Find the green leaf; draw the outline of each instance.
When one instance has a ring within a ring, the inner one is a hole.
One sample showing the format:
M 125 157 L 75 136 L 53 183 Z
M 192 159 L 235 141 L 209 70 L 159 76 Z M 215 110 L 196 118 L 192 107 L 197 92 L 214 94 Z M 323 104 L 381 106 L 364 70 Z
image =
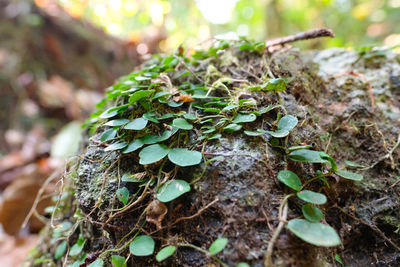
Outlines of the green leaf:
M 130 253 L 136 256 L 148 256 L 153 254 L 155 246 L 155 242 L 151 236 L 143 235 L 137 237 L 131 242 L 129 247 Z
M 193 125 L 187 122 L 185 119 L 181 118 L 177 118 L 173 120 L 172 125 L 180 129 L 189 130 L 193 129 Z
M 100 113 L 99 118 L 104 118 L 102 119 L 110 118 L 116 116 L 119 112 L 119 110 L 115 110 L 114 108 L 116 107 L 112 107 L 108 109 L 101 114 Z
M 81 253 L 86 242 L 86 239 L 85 241 L 81 235 L 78 240 L 71 248 L 69 252 L 70 257 L 71 256 L 75 256 L 80 254 Z
M 314 204 L 321 205 L 326 203 L 327 199 L 325 195 L 308 190 L 304 190 L 297 193 L 297 196 L 304 201 L 307 202 Z
M 196 118 L 196 114 L 190 113 L 186 114 L 185 113 L 184 118 L 185 118 L 189 120 L 195 120 Z
M 159 251 L 156 256 L 156 260 L 159 262 L 160 262 L 166 259 L 172 255 L 176 250 L 176 246 L 167 246 Z
M 112 127 L 117 126 L 121 126 L 126 124 L 130 121 L 127 119 L 117 119 L 109 121 L 106 123 L 102 125 L 105 126 L 110 126 Z
M 148 120 L 144 118 L 138 118 L 124 126 L 124 129 L 131 130 L 141 130 L 145 128 L 148 122 Z
M 136 139 L 133 141 L 121 151 L 125 154 L 133 152 L 140 148 L 144 145 L 144 143 L 142 139 Z
M 208 138 L 210 140 L 219 139 L 223 136 L 220 134 L 215 134 L 213 135 Z
M 118 142 L 112 144 L 105 148 L 104 151 L 113 151 L 122 149 L 126 147 L 127 145 L 126 143 L 122 141 L 118 141 Z
M 238 114 L 234 119 L 232 122 L 233 123 L 239 124 L 237 123 L 251 122 L 255 121 L 257 117 L 256 116 L 256 115 L 252 113 L 250 114 Z
M 272 79 L 267 83 L 263 85 L 263 89 L 267 90 L 268 91 L 281 92 L 285 90 L 286 88 L 286 82 L 281 78 L 275 78 L 277 79 Z
M 311 148 L 313 146 L 309 145 L 305 145 L 301 146 L 292 146 L 287 149 L 291 152 L 292 151 L 298 150 Z
M 333 170 L 336 171 L 337 169 L 338 168 L 336 163 L 334 159 L 326 153 L 324 152 L 320 152 L 320 155 L 321 159 L 326 160 L 329 162 Z
M 237 124 L 230 124 L 228 125 L 223 128 L 225 132 L 231 133 L 237 131 L 241 130 L 242 126 L 243 125 Z
M 355 173 L 344 170 L 339 170 L 335 171 L 335 175 L 336 174 L 343 178 L 356 181 L 361 181 L 363 178 L 364 177 L 360 174 Z
M 220 113 L 221 111 L 221 109 L 215 108 L 206 108 L 202 111 L 212 113 Z
M 264 130 L 259 129 L 256 131 L 249 131 L 245 130 L 244 133 L 249 136 L 258 136 L 262 135 L 266 133 Z
M 278 180 L 280 181 L 289 187 L 297 191 L 300 191 L 302 186 L 301 180 L 299 178 L 295 173 L 289 170 L 283 170 L 278 173 Z
M 266 107 L 264 107 L 260 109 L 256 112 L 255 111 L 256 116 L 257 114 L 258 116 L 268 112 L 276 108 L 281 107 L 282 107 L 281 105 L 277 104 L 275 105 L 269 105 Z
M 355 162 L 350 161 L 346 160 L 345 163 L 347 166 L 351 167 L 360 168 L 365 167 Z
M 342 267 L 344 267 L 344 266 L 343 262 L 338 254 L 335 254 L 335 255 L 334 259 L 339 263 L 340 263 Z
M 239 107 L 239 105 L 233 104 L 231 105 L 229 105 L 223 108 L 222 111 L 225 112 L 229 111 L 233 109 L 235 109 Z
M 279 122 L 277 127 L 279 131 L 280 130 L 283 130 L 290 131 L 297 125 L 298 121 L 299 120 L 295 117 L 291 115 L 287 115 L 283 117 L 282 117 Z
M 129 190 L 125 187 L 121 187 L 123 188 L 120 188 L 116 191 L 117 197 L 124 205 L 126 205 L 129 199 Z
M 151 99 L 152 100 L 163 97 L 171 95 L 171 93 L 166 91 L 161 91 L 163 92 L 159 92 L 154 95 Z
M 162 202 L 168 202 L 173 200 L 177 198 L 183 194 L 190 191 L 191 190 L 190 186 L 186 181 L 182 180 L 171 180 L 169 181 L 168 181 L 158 190 L 157 199 L 161 201 Z
M 139 154 L 140 161 L 139 162 L 141 165 L 145 165 L 154 163 L 164 158 L 168 154 L 170 150 L 167 146 L 158 144 L 154 144 L 143 148 Z
M 87 266 L 90 267 L 103 267 L 104 263 L 105 262 L 101 259 L 98 259 L 96 260 Z
M 226 246 L 228 242 L 228 239 L 226 238 L 218 238 L 213 242 L 209 248 L 209 251 L 210 255 L 215 255 L 222 251 Z
M 165 114 L 164 114 L 156 119 L 161 120 L 162 120 L 171 118 L 175 116 L 177 114 L 167 113 Z
M 100 138 L 101 142 L 105 142 L 112 139 L 116 136 L 118 131 L 114 129 L 109 129 L 105 131 L 104 131 L 101 136 Z
M 320 223 L 312 223 L 306 220 L 302 219 L 294 219 L 289 221 L 287 228 L 298 237 L 308 243 L 318 246 L 328 247 L 337 246 L 341 244 L 340 238 L 336 232 L 333 228 L 327 225 Z
M 177 165 L 182 167 L 196 165 L 200 163 L 202 159 L 202 155 L 200 152 L 196 151 L 192 151 L 185 148 L 175 148 L 171 150 L 170 150 L 168 154 L 168 157 L 170 161 Z
M 54 254 L 54 258 L 57 260 L 61 258 L 65 255 L 67 247 L 67 241 L 65 240 L 63 241 L 57 246 Z
M 112 255 L 112 266 L 115 267 L 125 267 L 128 265 L 125 262 L 126 259 L 124 257 L 117 255 Z
M 149 121 L 156 123 L 160 123 L 159 122 L 156 118 L 156 114 L 152 112 L 148 112 L 148 113 L 143 114 L 142 118 L 143 116 L 143 118 L 148 120 Z
M 274 137 L 278 138 L 287 137 L 285 136 L 289 135 L 289 131 L 285 130 L 279 130 L 275 131 L 264 131 Z
M 136 178 L 136 176 L 138 174 L 132 174 L 126 173 L 121 177 L 121 181 L 124 182 L 140 182 L 143 180 Z M 138 173 L 141 174 L 143 173 Z
M 301 162 L 318 163 L 327 163 L 327 161 L 321 158 L 320 153 L 319 151 L 315 151 L 306 149 L 302 149 L 300 150 L 296 150 L 292 152 L 289 154 L 289 158 L 292 160 Z
M 324 217 L 322 211 L 319 209 L 313 206 L 309 203 L 306 204 L 302 206 L 302 211 L 304 216 L 308 221 L 313 222 L 319 222 Z
M 242 262 L 240 263 L 235 267 L 250 267 L 250 265 L 246 263 Z
M 139 91 L 135 92 L 131 95 L 129 99 L 129 103 L 134 103 L 148 96 L 154 92 L 156 90 L 141 90 L 143 91 Z

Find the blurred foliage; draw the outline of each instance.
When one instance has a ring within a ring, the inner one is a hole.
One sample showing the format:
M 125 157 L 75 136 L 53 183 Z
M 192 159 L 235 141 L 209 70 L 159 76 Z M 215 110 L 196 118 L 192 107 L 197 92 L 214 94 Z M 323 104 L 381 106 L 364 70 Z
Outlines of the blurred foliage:
M 333 39 L 324 39 L 313 42 L 301 43 L 300 46 L 307 46 L 313 48 L 320 46 L 352 46 L 357 47 L 369 45 L 395 45 L 400 43 L 400 0 L 311 0 L 305 1 L 297 0 L 152 0 L 58 0 L 72 16 L 86 18 L 101 26 L 109 33 L 136 41 L 143 33 L 150 34 L 166 33 L 168 37 L 159 44 L 161 51 L 168 51 L 182 43 L 192 46 L 215 35 L 229 32 L 259 40 L 288 35 L 318 27 L 325 27 L 333 29 L 337 37 Z M 43 4 L 49 0 L 35 0 L 38 4 Z M 139 47 L 142 53 L 146 52 L 146 47 Z

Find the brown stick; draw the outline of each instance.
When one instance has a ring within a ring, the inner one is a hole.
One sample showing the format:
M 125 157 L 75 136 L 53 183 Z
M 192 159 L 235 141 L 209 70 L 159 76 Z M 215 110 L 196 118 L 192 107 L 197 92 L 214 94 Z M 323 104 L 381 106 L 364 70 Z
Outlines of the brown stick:
M 297 34 L 284 37 L 276 39 L 269 41 L 266 42 L 266 48 L 273 46 L 286 44 L 287 43 L 295 42 L 297 41 L 311 39 L 322 37 L 330 37 L 334 38 L 335 36 L 332 30 L 330 29 L 321 28 L 317 28 L 309 31 L 298 33 Z

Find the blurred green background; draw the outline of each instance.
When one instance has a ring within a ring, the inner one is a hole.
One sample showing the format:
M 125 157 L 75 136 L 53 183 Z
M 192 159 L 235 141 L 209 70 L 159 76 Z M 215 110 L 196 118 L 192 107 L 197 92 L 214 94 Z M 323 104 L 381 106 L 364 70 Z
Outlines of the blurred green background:
M 263 40 L 275 37 L 288 35 L 318 27 L 325 27 L 333 29 L 337 37 L 333 39 L 326 39 L 316 42 L 298 44 L 307 48 L 339 46 L 346 47 L 356 47 L 374 45 L 387 45 L 391 46 L 400 44 L 400 0 L 308 0 L 163 0 L 57 0 L 73 17 L 82 17 L 91 21 L 105 29 L 108 33 L 135 41 L 139 40 L 144 33 L 148 35 L 164 34 L 166 39 L 159 44 L 160 51 L 168 52 L 182 43 L 192 46 L 213 36 L 224 33 L 229 37 L 234 33 L 257 40 Z M 34 0 L 38 6 L 45 5 L 48 0 Z M 144 52 L 147 47 L 141 46 L 138 51 Z

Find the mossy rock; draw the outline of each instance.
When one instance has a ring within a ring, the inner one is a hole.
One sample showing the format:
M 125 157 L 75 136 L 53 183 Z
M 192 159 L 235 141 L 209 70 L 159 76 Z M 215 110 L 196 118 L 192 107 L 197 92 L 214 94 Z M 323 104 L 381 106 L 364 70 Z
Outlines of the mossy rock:
M 327 164 L 295 162 L 287 158 L 288 146 L 304 146 L 315 151 L 324 151 L 335 159 L 340 168 L 345 167 L 345 160 L 355 161 L 363 167 L 349 170 L 363 174 L 364 179 L 360 182 L 346 180 L 332 173 L 310 185 L 309 189 L 323 193 L 328 197 L 327 203 L 318 207 L 324 212 L 323 223 L 332 226 L 340 236 L 343 246 L 319 247 L 305 243 L 286 229 L 282 231 L 274 245 L 273 261 L 276 266 L 339 266 L 334 255 L 339 255 L 345 265 L 360 266 L 371 264 L 378 266 L 398 266 L 400 262 L 398 247 L 399 241 L 399 164 L 398 135 L 400 131 L 399 88 L 400 71 L 399 56 L 392 51 L 377 48 L 363 53 L 338 49 L 302 53 L 294 49 L 286 49 L 270 54 L 260 49 L 260 44 L 242 40 L 234 43 L 216 42 L 210 49 L 188 56 L 180 49 L 170 57 L 156 56 L 137 71 L 123 78 L 107 91 L 107 96 L 90 122 L 90 135 L 76 164 L 70 168 L 68 197 L 60 202 L 60 211 L 55 214 L 56 222 L 75 222 L 73 230 L 63 234 L 69 236 L 68 245 L 72 248 L 81 234 L 86 241 L 81 254 L 68 256 L 67 263 L 92 262 L 100 257 L 107 266 L 111 266 L 111 255 L 128 256 L 130 243 L 136 235 L 150 235 L 155 241 L 154 255 L 142 257 L 130 255 L 127 266 L 218 266 L 222 260 L 229 267 L 245 261 L 252 266 L 264 266 L 264 255 L 273 234 L 279 223 L 278 209 L 284 196 L 293 192 L 277 180 L 279 170 L 287 169 L 296 173 L 304 183 L 310 178 L 332 169 Z M 200 164 L 184 167 L 173 164 L 166 155 L 152 164 L 144 165 L 139 164 L 141 148 L 160 143 L 165 150 L 178 147 L 202 152 L 203 159 Z M 192 189 L 170 202 L 161 204 L 157 199 L 161 185 L 173 179 L 187 181 Z M 54 238 L 54 231 L 49 227 L 41 234 L 44 242 L 36 252 L 36 259 L 46 259 L 60 266 L 65 257 L 54 261 L 54 252 L 60 241 Z M 284 138 L 273 138 L 270 133 L 277 130 L 279 119 L 290 113 L 298 119 L 298 125 Z M 220 236 L 229 240 L 225 249 L 214 257 L 203 252 Z M 302 216 L 301 207 L 304 202 L 290 197 L 287 220 Z M 155 254 L 166 245 L 178 246 L 177 252 L 161 263 L 156 262 Z M 139 130 L 123 129 L 128 121 L 112 121 L 118 119 L 134 120 L 141 117 L 147 120 L 146 126 Z M 127 187 L 130 197 L 126 206 L 118 199 L 117 189 Z M 286 85 L 284 91 L 268 84 L 282 82 Z M 116 129 L 111 139 L 107 140 L 104 131 Z M 125 146 L 135 140 L 136 151 L 131 151 Z M 177 118 L 186 119 L 185 125 L 173 121 Z M 105 122 L 116 126 L 104 126 Z M 111 144 L 119 143 L 119 148 Z

